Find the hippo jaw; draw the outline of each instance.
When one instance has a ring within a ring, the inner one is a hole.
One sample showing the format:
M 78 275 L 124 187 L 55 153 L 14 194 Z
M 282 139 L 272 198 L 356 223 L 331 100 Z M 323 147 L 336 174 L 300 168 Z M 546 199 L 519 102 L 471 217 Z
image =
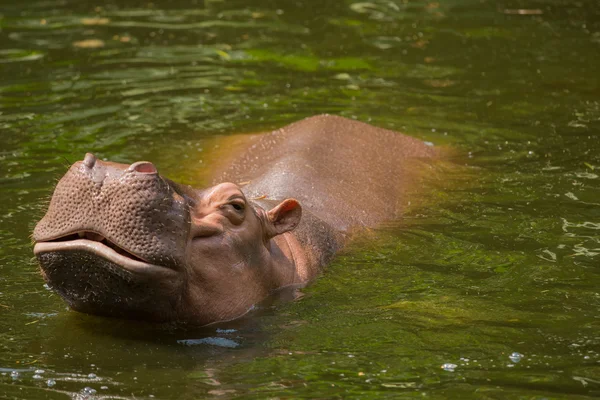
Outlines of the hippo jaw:
M 109 242 L 100 234 L 79 232 L 53 241 L 40 241 L 35 244 L 34 253 L 38 259 L 43 277 L 50 287 L 62 297 L 72 309 L 82 312 L 106 316 L 159 321 L 166 321 L 176 319 L 176 310 L 181 299 L 177 293 L 182 284 L 182 274 L 174 269 L 145 262 L 138 257 Z
M 174 311 L 177 305 L 176 289 L 179 280 L 177 271 L 134 260 L 120 254 L 106 246 L 97 242 L 85 239 L 78 239 L 73 241 L 57 242 L 42 242 L 35 245 L 34 251 L 41 267 L 42 274 L 49 286 L 63 298 L 72 309 L 81 312 L 105 316 L 158 321 L 174 320 Z

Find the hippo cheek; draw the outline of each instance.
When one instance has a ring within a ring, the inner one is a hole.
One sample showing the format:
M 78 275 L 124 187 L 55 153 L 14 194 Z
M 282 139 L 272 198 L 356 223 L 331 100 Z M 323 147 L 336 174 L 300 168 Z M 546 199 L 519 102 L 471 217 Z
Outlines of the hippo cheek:
M 191 275 L 196 277 L 195 281 L 206 283 L 208 290 L 216 291 L 223 287 L 225 291 L 235 286 L 248 284 L 236 277 L 251 275 L 256 266 L 263 264 L 263 257 L 267 250 L 257 242 L 256 238 L 245 238 L 227 231 L 225 234 L 206 238 L 194 239 L 190 246 L 187 262 Z
M 210 322 L 234 319 L 244 314 L 258 302 L 267 296 L 272 287 L 271 277 L 264 274 L 263 268 L 269 264 L 264 246 L 249 245 L 247 241 L 240 242 L 240 237 L 233 238 L 227 234 L 221 237 L 205 238 L 195 241 L 191 246 L 187 262 L 188 270 L 188 280 L 185 294 L 189 312 L 196 313 L 195 319 Z
M 125 268 L 113 260 L 99 256 L 93 252 L 82 248 L 59 251 L 47 251 L 37 248 L 36 255 L 44 277 L 50 287 L 62 297 L 72 309 L 86 313 L 105 316 L 158 321 L 165 321 L 174 319 L 180 300 L 181 274 L 169 269 L 160 267 L 153 268 L 149 264 L 146 269 Z

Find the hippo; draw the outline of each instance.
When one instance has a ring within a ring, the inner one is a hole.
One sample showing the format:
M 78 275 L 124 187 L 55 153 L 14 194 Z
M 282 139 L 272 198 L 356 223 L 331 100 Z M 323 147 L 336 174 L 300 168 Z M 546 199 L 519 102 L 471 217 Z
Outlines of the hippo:
M 413 184 L 422 159 L 435 159 L 437 151 L 421 141 L 393 131 L 337 116 L 319 115 L 299 121 L 270 133 L 249 136 L 244 148 L 227 166 L 215 167 L 214 186 L 199 189 L 176 183 L 160 175 L 152 162 L 139 161 L 129 165 L 103 161 L 88 152 L 83 160 L 74 163 L 57 184 L 45 215 L 36 225 L 33 233 L 34 251 L 43 277 L 49 286 L 63 298 L 72 310 L 97 315 L 162 322 L 179 321 L 203 325 L 237 319 L 278 289 L 303 286 L 317 276 L 355 233 L 399 217 L 408 202 L 407 191 Z

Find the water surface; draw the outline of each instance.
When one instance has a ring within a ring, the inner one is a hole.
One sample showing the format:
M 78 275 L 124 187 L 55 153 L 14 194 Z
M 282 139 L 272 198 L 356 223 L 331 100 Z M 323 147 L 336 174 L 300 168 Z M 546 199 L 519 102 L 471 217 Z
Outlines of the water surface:
M 183 399 L 210 398 L 291 398 L 590 399 L 600 396 L 600 289 L 600 12 L 595 1 L 538 0 L 354 1 L 173 1 L 162 4 L 140 1 L 106 1 L 99 5 L 73 0 L 35 0 L 0 4 L 0 398 L 55 399 L 95 397 Z M 406 217 L 349 246 L 299 301 L 266 303 L 251 317 L 223 326 L 189 330 L 87 316 L 68 311 L 59 297 L 45 289 L 32 256 L 29 236 L 56 181 L 70 164 L 88 152 L 120 163 L 151 159 L 165 175 L 187 184 L 202 185 L 218 140 L 239 133 L 273 129 L 323 111 L 401 131 L 455 152 L 450 159 L 424 170 L 423 189 L 415 193 Z

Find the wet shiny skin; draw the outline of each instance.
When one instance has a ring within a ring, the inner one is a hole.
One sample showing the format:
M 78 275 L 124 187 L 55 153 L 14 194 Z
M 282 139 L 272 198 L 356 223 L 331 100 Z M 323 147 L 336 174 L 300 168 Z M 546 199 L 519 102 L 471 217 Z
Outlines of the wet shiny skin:
M 178 185 L 161 177 L 152 163 L 141 161 L 128 165 L 99 161 L 89 152 L 83 161 L 75 163 L 57 185 L 47 212 L 34 231 L 35 248 L 45 280 L 76 310 L 101 315 L 158 321 L 184 321 L 200 324 L 231 320 L 244 314 L 274 290 L 286 286 L 304 284 L 317 275 L 345 241 L 349 232 L 395 218 L 399 211 L 397 204 L 408 189 L 411 160 L 433 156 L 435 152 L 419 141 L 401 134 L 335 116 L 321 115 L 303 120 L 272 133 L 253 137 L 247 149 L 238 156 L 243 161 L 227 169 L 226 176 L 241 170 L 239 176 L 248 181 L 244 189 L 233 183 L 222 183 L 200 190 Z M 259 191 L 264 194 L 258 198 L 275 204 L 266 210 L 246 197 Z M 88 280 L 80 268 L 91 259 L 98 258 Z M 293 197 L 302 198 L 306 218 L 302 218 L 303 208 Z M 352 187 L 352 196 L 346 191 Z

